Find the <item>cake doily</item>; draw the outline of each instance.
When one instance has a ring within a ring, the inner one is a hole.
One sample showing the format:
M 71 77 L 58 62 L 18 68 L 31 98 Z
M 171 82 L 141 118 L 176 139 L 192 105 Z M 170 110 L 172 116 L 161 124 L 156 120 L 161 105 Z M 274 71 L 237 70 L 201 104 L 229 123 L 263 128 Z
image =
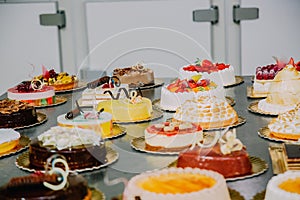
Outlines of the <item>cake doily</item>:
M 120 126 L 117 124 L 113 124 L 112 131 L 112 133 L 111 134 L 107 136 L 103 136 L 103 139 L 113 139 L 117 138 L 126 134 L 126 128 L 122 126 Z
M 252 200 L 264 200 L 265 198 L 265 196 L 266 190 L 262 190 L 264 191 L 260 192 L 253 196 Z
M 268 169 L 268 165 L 266 161 L 258 157 L 253 156 L 249 156 L 249 159 L 251 163 L 252 167 L 252 173 L 248 175 L 246 175 L 235 177 L 229 178 L 225 178 L 227 182 L 228 181 L 234 181 L 241 180 L 254 177 L 259 175 L 263 173 Z M 168 167 L 177 167 L 177 160 L 175 160 L 175 161 L 169 164 Z
M 51 107 L 63 104 L 63 103 L 67 102 L 67 98 L 65 97 L 59 96 L 55 96 L 55 100 L 56 102 L 52 104 L 48 105 L 44 105 L 34 106 L 36 108 L 42 108 Z
M 261 98 L 265 98 L 268 96 L 265 94 L 260 94 L 254 93 L 253 88 L 253 86 L 248 86 L 247 89 L 247 97 L 250 98 L 257 99 Z
M 157 99 L 152 101 L 153 105 L 157 106 L 157 107 L 163 111 L 168 112 L 176 112 L 176 109 L 172 110 L 168 109 L 165 109 L 161 108 L 160 103 L 160 99 Z M 229 105 L 230 104 L 232 106 L 236 105 L 235 104 L 235 101 L 232 97 L 226 96 L 225 97 L 225 98 Z
M 83 172 L 95 170 L 105 167 L 113 163 L 118 159 L 119 155 L 116 151 L 109 147 L 106 147 L 107 155 L 106 154 L 107 161 L 106 163 L 91 167 L 86 168 L 82 168 L 78 169 L 70 170 L 72 172 L 79 172 L 77 173 Z M 29 155 L 29 151 L 26 151 L 17 157 L 15 163 L 17 167 L 23 170 L 31 172 L 41 171 L 44 172 L 42 169 L 38 169 L 31 165 L 30 164 Z
M 14 148 L 6 152 L 0 153 L 0 158 L 7 156 L 12 155 L 21 151 L 27 148 L 28 148 L 28 146 L 30 142 L 30 138 L 26 136 L 22 135 L 21 136 L 19 140 L 19 144 Z
M 228 85 L 223 86 L 226 88 L 236 86 L 243 83 L 244 81 L 244 80 L 242 76 L 235 76 L 235 83 Z
M 278 138 L 272 135 L 269 128 L 267 127 L 262 127 L 264 128 L 260 128 L 258 131 L 258 135 L 263 138 L 273 141 L 279 142 L 292 143 L 298 143 L 299 145 L 299 142 L 295 140 L 290 140 L 286 139 Z
M 63 90 L 55 91 L 56 94 L 60 94 L 65 93 L 79 91 L 85 89 L 87 87 L 87 83 L 83 81 L 79 81 L 76 87 L 72 88 L 73 89 Z
M 250 103 L 250 105 L 248 106 L 248 110 L 253 113 L 264 115 L 273 116 L 275 117 L 279 114 L 267 112 L 259 109 L 258 106 L 258 101 L 257 101 Z
M 16 127 L 14 127 L 12 128 L 16 130 L 21 129 L 28 128 L 42 124 L 45 122 L 46 122 L 47 118 L 47 115 L 43 113 L 39 112 L 35 112 L 37 113 L 37 122 L 29 125 Z

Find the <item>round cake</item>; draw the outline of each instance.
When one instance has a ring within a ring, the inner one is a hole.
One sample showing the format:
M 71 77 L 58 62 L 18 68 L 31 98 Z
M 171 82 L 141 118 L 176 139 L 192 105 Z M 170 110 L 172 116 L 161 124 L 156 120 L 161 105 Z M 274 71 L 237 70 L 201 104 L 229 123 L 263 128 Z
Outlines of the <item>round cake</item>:
M 188 168 L 184 169 L 180 168 L 169 168 L 167 169 L 159 170 L 148 172 L 143 173 L 135 176 L 130 180 L 125 188 L 123 195 L 123 200 L 134 200 L 138 199 L 147 200 L 171 200 L 188 200 L 192 199 L 203 200 L 212 199 L 225 200 L 229 200 L 230 198 L 229 194 L 224 177 L 218 173 L 212 171 Z
M 117 68 L 113 70 L 113 76 L 115 76 L 119 78 L 120 82 L 124 84 L 128 84 L 134 86 L 143 86 L 154 85 L 154 74 L 153 70 L 145 67 L 141 64 L 138 64 L 133 66 L 122 68 Z
M 3 99 L 4 100 L 0 100 L 0 128 L 14 128 L 27 126 L 32 125 L 38 122 L 36 110 L 33 106 L 28 104 L 28 103 L 15 100 Z
M 266 99 L 260 100 L 258 103 L 258 109 L 268 113 L 275 114 L 280 114 L 288 111 L 293 109 L 300 101 L 300 87 L 297 86 L 300 84 L 300 72 L 296 70 L 296 68 L 292 65 L 288 65 L 279 72 L 275 77 L 273 82 L 272 82 Z
M 53 175 L 39 173 L 35 173 L 27 176 L 13 177 L 8 183 L 0 188 L 0 199 L 5 200 L 19 199 L 34 200 L 38 199 L 49 200 L 57 200 L 61 199 L 68 200 L 92 200 L 92 192 L 88 187 L 87 182 L 84 177 L 80 175 L 70 174 L 67 178 L 67 186 L 62 189 L 58 190 L 54 190 L 47 187 L 42 183 L 47 182 L 56 185 L 60 183 L 59 178 L 56 174 L 51 174 Z
M 272 120 L 268 125 L 269 131 L 270 129 L 270 134 L 274 137 L 282 139 L 294 140 L 298 141 L 300 138 L 300 109 L 299 111 L 300 104 L 298 104 L 295 109 L 292 110 L 282 114 L 278 115 L 278 117 Z
M 145 97 L 138 96 L 130 99 L 115 99 L 102 101 L 98 103 L 97 109 L 98 111 L 102 109 L 112 114 L 112 119 L 114 122 L 116 121 L 131 122 L 129 121 L 149 120 L 152 115 L 152 104 L 151 100 Z
M 202 128 L 196 124 L 184 122 L 183 123 L 173 122 L 165 122 L 161 123 L 153 124 L 147 127 L 144 132 L 145 138 L 145 145 L 146 145 L 145 149 L 152 151 L 179 151 L 189 147 L 194 143 L 202 140 L 203 136 Z
M 231 85 L 235 83 L 235 76 L 234 67 L 230 65 L 222 63 L 213 63 L 210 61 L 205 59 L 203 60 L 199 60 L 199 59 L 193 64 L 189 64 L 191 65 L 181 67 L 179 70 L 179 74 L 181 78 L 188 78 L 188 79 L 194 75 L 196 75 L 201 74 L 203 78 L 209 79 L 215 82 L 219 85 L 227 86 Z
M 33 82 L 29 81 L 25 81 L 20 84 L 14 87 L 7 90 L 7 96 L 9 99 L 21 101 L 26 102 L 34 106 L 44 106 L 51 105 L 55 103 L 56 103 L 55 95 L 55 91 L 53 87 L 51 86 L 39 85 L 36 89 L 35 86 L 31 87 Z
M 29 156 L 30 166 L 36 169 L 43 170 L 48 158 L 55 154 L 59 154 L 65 157 L 69 166 L 71 170 L 90 168 L 103 164 L 107 162 L 106 155 L 106 150 L 105 145 L 100 136 L 93 131 L 85 129 L 77 128 L 67 128 L 58 126 L 54 126 L 47 131 L 32 140 L 29 146 Z
M 236 112 L 232 107 L 226 100 L 218 98 L 214 96 L 201 96 L 196 99 L 188 100 L 186 101 L 178 108 L 172 118 L 176 121 L 182 121 L 196 123 L 200 124 L 203 129 L 220 128 L 232 125 L 238 121 L 238 116 Z
M 298 171 L 287 171 L 282 174 L 278 174 L 277 176 L 272 177 L 269 181 L 267 185 L 266 191 L 265 200 L 296 200 L 300 199 L 300 172 Z
M 249 156 L 245 148 L 242 144 L 240 140 L 236 138 L 235 132 L 228 131 L 226 135 L 217 142 L 213 147 L 209 148 L 203 148 L 199 146 L 195 146 L 194 148 L 190 149 L 180 152 L 177 162 L 177 167 L 181 167 L 183 168 L 188 167 L 204 169 L 211 170 L 215 171 L 221 174 L 226 178 L 230 178 L 248 175 L 252 173 L 252 165 L 250 161 Z
M 225 90 L 214 82 L 207 79 L 201 79 L 201 75 L 195 75 L 188 79 L 177 79 L 168 85 L 161 88 L 161 92 L 160 107 L 165 110 L 170 110 L 174 111 L 187 100 L 200 97 L 201 96 L 216 96 L 219 98 L 225 99 Z
M 19 132 L 18 132 L 13 129 L 0 129 L 0 154 L 2 154 L 6 152 L 8 152 L 16 147 L 19 143 L 20 136 Z
M 93 130 L 98 134 L 104 138 L 111 135 L 112 133 L 112 116 L 110 113 L 106 112 L 102 112 L 99 114 L 95 111 L 96 112 L 89 111 L 87 111 L 82 114 L 79 115 L 72 119 L 70 119 L 66 118 L 66 114 L 59 115 L 57 118 L 57 122 L 59 126 L 73 128 L 78 128 L 89 129 Z

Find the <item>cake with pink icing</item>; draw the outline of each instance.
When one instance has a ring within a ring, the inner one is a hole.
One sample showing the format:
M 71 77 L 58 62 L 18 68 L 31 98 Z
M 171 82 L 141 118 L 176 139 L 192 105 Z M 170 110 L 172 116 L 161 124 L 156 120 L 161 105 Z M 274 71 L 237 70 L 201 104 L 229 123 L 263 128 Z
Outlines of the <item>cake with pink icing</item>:
M 188 168 L 169 168 L 165 169 L 146 172 L 142 173 L 131 178 L 125 188 L 123 195 L 123 200 L 134 200 L 138 199 L 147 200 L 189 200 L 193 199 L 202 200 L 212 199 L 225 200 L 229 200 L 230 198 L 228 189 L 226 185 L 226 181 L 222 175 L 216 172 L 208 170 L 204 170 Z
M 167 85 L 162 87 L 161 92 L 160 107 L 165 110 L 174 111 L 187 100 L 188 100 L 202 96 L 215 96 L 225 100 L 225 91 L 222 85 L 217 85 L 215 82 L 208 79 L 204 79 L 201 75 L 195 75 L 188 79 L 177 79 L 171 83 Z
M 189 78 L 194 75 L 201 74 L 204 78 L 209 79 L 215 82 L 220 85 L 226 86 L 230 86 L 236 82 L 235 77 L 234 67 L 228 64 L 222 63 L 213 63 L 210 61 L 205 59 L 203 60 L 198 59 L 194 64 L 189 64 L 191 65 L 184 66 L 179 69 L 179 74 L 181 78 Z
M 56 103 L 55 92 L 54 88 L 51 86 L 47 86 L 42 84 L 42 82 L 24 81 L 16 86 L 7 90 L 7 97 L 12 100 L 16 100 L 26 102 L 34 106 L 44 106 L 51 105 Z

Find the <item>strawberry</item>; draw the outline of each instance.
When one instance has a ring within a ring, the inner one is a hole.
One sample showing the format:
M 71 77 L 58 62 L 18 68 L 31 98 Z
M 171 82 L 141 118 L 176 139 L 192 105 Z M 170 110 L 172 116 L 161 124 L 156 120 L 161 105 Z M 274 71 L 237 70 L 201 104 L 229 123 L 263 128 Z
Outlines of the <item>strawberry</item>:
M 110 88 L 108 83 L 106 83 L 102 85 L 102 87 L 103 89 L 108 88 Z
M 193 88 L 197 87 L 197 83 L 192 79 L 191 78 L 188 82 L 188 86 L 191 88 Z
M 299 72 L 300 70 L 300 61 L 298 61 L 295 65 L 296 68 Z
M 47 79 L 47 81 L 50 77 L 50 73 L 49 72 L 43 64 L 42 66 L 42 70 L 43 78 Z
M 184 70 L 189 71 L 196 71 L 196 69 L 194 65 L 190 65 L 188 66 L 183 68 Z
M 202 79 L 201 81 L 200 79 L 200 83 L 198 80 L 198 85 L 204 87 L 205 87 L 209 84 L 208 83 L 206 79 Z
M 218 64 L 218 62 L 216 65 L 218 69 L 218 70 L 222 70 L 226 68 L 226 65 L 223 63 Z
M 169 126 L 170 124 L 171 123 L 167 121 L 165 122 L 164 123 L 165 126 Z
M 213 67 L 213 63 L 210 61 L 206 59 L 204 59 L 203 61 L 202 59 L 201 66 L 206 67 Z
M 292 65 L 295 66 L 294 59 L 291 57 L 289 61 L 288 65 Z

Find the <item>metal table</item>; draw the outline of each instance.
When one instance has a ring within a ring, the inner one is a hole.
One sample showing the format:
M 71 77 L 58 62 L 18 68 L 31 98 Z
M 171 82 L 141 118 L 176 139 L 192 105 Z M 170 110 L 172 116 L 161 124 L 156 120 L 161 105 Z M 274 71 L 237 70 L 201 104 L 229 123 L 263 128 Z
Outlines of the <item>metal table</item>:
M 134 124 L 122 124 L 127 130 L 127 134 L 118 138 L 107 141 L 106 143 L 118 152 L 119 156 L 118 160 L 107 167 L 92 171 L 83 172 L 81 173 L 88 181 L 90 187 L 93 187 L 103 192 L 108 200 L 119 195 L 123 192 L 124 187 L 124 183 L 113 183 L 115 179 L 122 177 L 128 180 L 133 176 L 142 172 L 149 170 L 157 169 L 166 167 L 170 163 L 177 159 L 175 155 L 158 155 L 140 152 L 133 149 L 130 145 L 131 138 L 142 136 L 144 128 L 150 124 L 165 120 L 172 117 L 172 113 L 164 112 L 163 117 L 154 121 Z M 264 190 L 268 181 L 273 175 L 270 157 L 269 156 L 268 148 L 270 141 L 260 138 L 257 133 L 258 129 L 267 125 L 272 118 L 265 116 L 257 115 L 247 110 L 248 105 L 256 99 L 247 99 L 246 88 L 252 84 L 251 77 L 247 76 L 242 84 L 232 87 L 226 88 L 226 96 L 232 97 L 235 101 L 234 107 L 239 116 L 246 118 L 246 123 L 237 127 L 237 136 L 246 146 L 249 154 L 265 160 L 268 164 L 268 170 L 264 173 L 254 177 L 241 180 L 227 182 L 229 188 L 237 191 L 246 199 L 252 199 L 254 195 Z M 47 114 L 47 121 L 40 125 L 24 129 L 17 130 L 22 134 L 32 138 L 37 136 L 51 127 L 57 125 L 57 116 L 66 113 L 74 107 L 75 100 L 81 97 L 82 90 L 69 93 L 57 94 L 68 98 L 67 102 L 61 105 L 39 109 L 37 111 Z M 7 183 L 11 177 L 20 176 L 29 174 L 29 172 L 19 169 L 15 164 L 16 158 L 27 150 L 25 150 L 16 154 L 0 158 L 0 185 Z M 161 87 L 154 88 L 143 90 L 143 95 L 152 99 L 152 100 L 159 99 Z M 6 94 L 3 94 L 0 99 L 6 98 Z M 165 83 L 169 83 L 170 79 L 165 79 Z

